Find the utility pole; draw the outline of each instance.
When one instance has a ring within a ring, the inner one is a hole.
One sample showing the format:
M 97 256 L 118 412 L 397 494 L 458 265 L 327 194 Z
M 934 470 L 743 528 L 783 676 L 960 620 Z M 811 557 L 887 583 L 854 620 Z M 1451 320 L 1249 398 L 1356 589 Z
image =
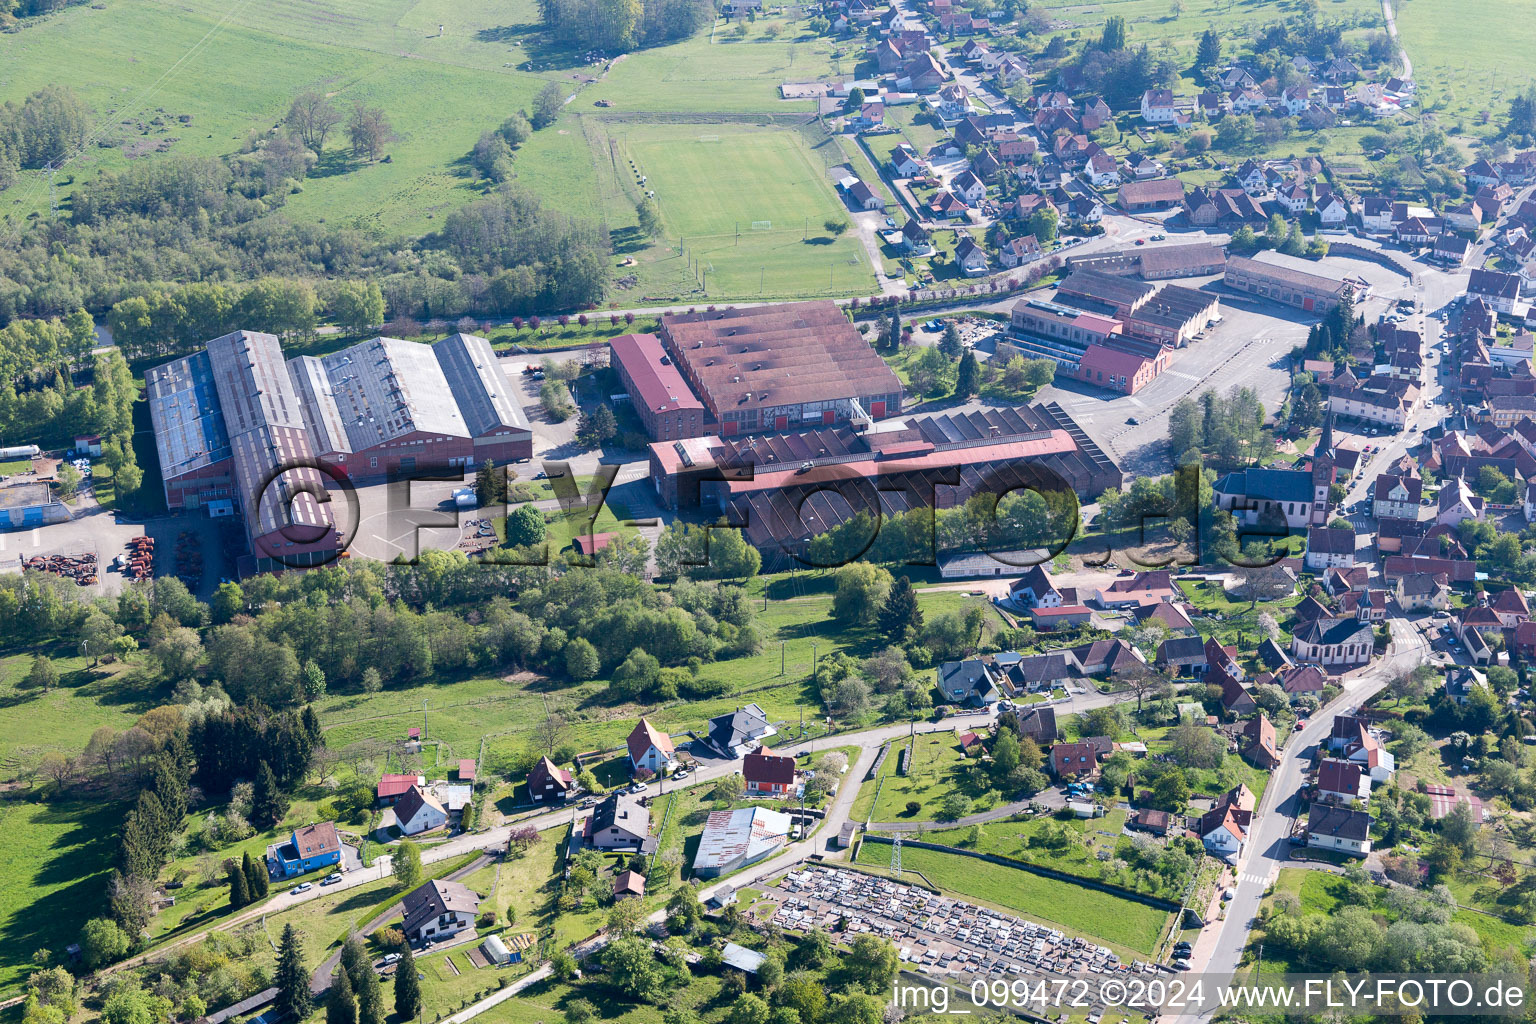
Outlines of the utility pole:
M 429 698 L 424 698 L 423 707 L 423 731 L 422 738 L 424 744 L 428 738 L 427 717 Z
M 781 640 L 781 669 L 779 675 L 781 678 L 785 673 L 785 642 Z

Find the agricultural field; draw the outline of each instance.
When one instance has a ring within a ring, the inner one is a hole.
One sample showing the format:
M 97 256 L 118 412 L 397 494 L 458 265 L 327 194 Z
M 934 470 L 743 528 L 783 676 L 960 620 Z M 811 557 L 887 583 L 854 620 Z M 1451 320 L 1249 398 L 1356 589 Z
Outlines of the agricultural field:
M 1073 0 L 1046 0 L 1037 7 L 1049 20 L 1053 28 L 1075 30 L 1087 35 L 1097 35 L 1106 19 L 1117 15 L 1125 19 L 1132 40 L 1149 42 L 1156 58 L 1169 48 L 1192 55 L 1200 35 L 1210 26 L 1222 37 L 1224 50 L 1230 50 L 1238 38 L 1246 38 L 1264 25 L 1295 14 L 1297 5 L 1287 0 L 1181 0 L 1174 6 L 1164 0 L 1102 0 L 1098 2 L 1077 2 Z M 1374 0 L 1321 0 L 1316 5 L 1319 19 L 1342 20 L 1359 29 L 1381 28 L 1382 22 L 1380 5 Z
M 1393 5 L 1400 38 L 1412 62 L 1415 78 L 1420 84 L 1420 99 L 1448 133 L 1487 134 L 1493 129 L 1482 125 L 1481 112 L 1487 110 L 1501 121 L 1510 99 L 1536 81 L 1531 72 L 1530 55 L 1536 47 L 1536 28 L 1527 5 L 1515 0 L 1401 0 Z
M 907 846 L 902 851 L 902 869 L 915 872 L 944 891 L 984 904 L 999 907 L 1114 949 L 1124 959 L 1137 959 L 1152 953 L 1173 914 L 1143 904 L 1087 888 L 967 856 Z M 872 870 L 889 873 L 890 845 L 865 842 L 859 846 L 857 862 Z

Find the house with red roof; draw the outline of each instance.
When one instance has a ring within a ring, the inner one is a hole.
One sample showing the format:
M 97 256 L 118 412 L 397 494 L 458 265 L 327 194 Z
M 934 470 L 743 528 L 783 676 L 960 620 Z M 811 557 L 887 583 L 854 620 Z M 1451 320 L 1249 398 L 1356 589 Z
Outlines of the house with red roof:
M 626 744 L 633 771 L 644 769 L 654 774 L 658 774 L 675 763 L 675 748 L 669 736 L 663 731 L 656 729 L 646 718 L 642 717 L 627 738 Z
M 395 804 L 412 786 L 425 787 L 427 782 L 424 776 L 412 774 L 391 774 L 385 773 L 376 787 L 376 799 L 379 806 L 386 807 Z
M 542 756 L 527 777 L 527 782 L 530 800 L 539 803 L 551 803 L 564 801 L 577 789 L 573 773 L 568 770 L 559 768 L 548 756 Z
M 791 795 L 798 791 L 795 760 L 793 756 L 775 754 L 767 745 L 761 745 L 743 757 L 743 773 L 747 794 L 755 796 L 784 796 Z
M 1169 366 L 1168 350 L 1164 348 L 1151 355 L 1117 349 L 1094 343 L 1085 350 L 1078 365 L 1077 378 L 1084 382 L 1129 395 L 1135 393 L 1148 384 Z
M 1369 776 L 1364 773 L 1360 765 L 1350 761 L 1329 758 L 1323 760 L 1319 768 L 1317 782 L 1318 799 L 1330 803 L 1349 805 L 1365 802 L 1369 797 L 1371 784 Z

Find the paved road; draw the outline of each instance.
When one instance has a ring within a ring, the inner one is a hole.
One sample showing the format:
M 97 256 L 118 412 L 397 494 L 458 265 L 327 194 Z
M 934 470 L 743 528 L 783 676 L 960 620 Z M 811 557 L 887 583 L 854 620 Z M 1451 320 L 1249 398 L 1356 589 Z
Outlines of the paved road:
M 1299 811 L 1302 770 L 1312 750 L 1330 730 L 1334 714 L 1369 700 L 1400 672 L 1410 670 L 1422 661 L 1429 647 L 1410 621 L 1396 618 L 1388 620 L 1393 637 L 1387 654 L 1351 680 L 1334 703 L 1312 715 L 1307 725 L 1288 740 L 1282 764 L 1271 776 L 1256 815 L 1256 828 L 1237 867 L 1236 896 L 1228 905 L 1224 920 L 1204 930 L 1191 958 L 1193 969 L 1213 975 L 1231 975 L 1237 968 L 1265 890 L 1286 863 L 1290 849 L 1289 837 Z
M 1388 34 L 1397 45 L 1399 55 L 1403 68 L 1400 77 L 1406 81 L 1411 80 L 1413 76 L 1413 65 L 1405 49 L 1399 40 L 1394 11 L 1391 0 L 1382 0 L 1381 4 L 1386 29 Z

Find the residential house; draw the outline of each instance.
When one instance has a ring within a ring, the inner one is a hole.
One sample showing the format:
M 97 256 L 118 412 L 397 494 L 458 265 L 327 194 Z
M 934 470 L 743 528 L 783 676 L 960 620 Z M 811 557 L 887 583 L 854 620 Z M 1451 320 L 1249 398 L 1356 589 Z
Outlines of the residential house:
M 1444 691 L 1447 697 L 1459 704 L 1465 704 L 1475 690 L 1488 687 L 1486 675 L 1478 669 L 1472 666 L 1453 665 L 1445 668 Z
M 1329 668 L 1348 669 L 1369 663 L 1373 648 L 1374 634 L 1371 625 L 1354 618 L 1319 619 L 1302 625 L 1293 632 L 1291 653 L 1298 662 L 1316 664 Z
M 1144 92 L 1141 102 L 1140 110 L 1142 119 L 1151 124 L 1171 124 L 1177 120 L 1178 116 L 1173 94 L 1169 89 L 1151 89 Z
M 1096 592 L 1096 599 L 1103 608 L 1130 607 L 1161 602 L 1171 602 L 1182 599 L 1182 593 L 1173 582 L 1171 574 L 1167 569 L 1136 573 L 1128 578 L 1120 578 Z
M 964 219 L 969 216 L 969 207 L 962 198 L 947 190 L 940 190 L 930 199 L 927 208 L 932 217 L 945 220 Z
M 1255 798 L 1245 785 L 1240 785 L 1218 797 L 1211 809 L 1197 819 L 1195 831 L 1201 838 L 1208 852 L 1235 864 L 1250 829 L 1256 804 Z
M 955 264 L 966 276 L 977 276 L 985 274 L 989 268 L 988 259 L 983 248 L 970 236 L 964 235 L 954 249 L 953 259 Z
M 1010 584 L 1008 600 L 1015 605 L 1023 608 L 1044 607 L 1060 607 L 1063 603 L 1063 595 L 1056 587 L 1043 565 L 1037 564 L 1030 567 L 1021 577 Z
M 1044 254 L 1035 235 L 1031 234 L 1011 239 L 1002 245 L 999 252 L 999 261 L 1003 267 L 1011 269 L 1030 264 L 1042 258 Z
M 924 172 L 925 164 L 922 158 L 912 146 L 904 143 L 895 147 L 891 152 L 889 158 L 895 177 L 904 179 L 913 177 Z
M 418 946 L 427 940 L 438 941 L 452 936 L 472 926 L 480 903 L 480 897 L 464 885 L 455 881 L 434 879 L 407 893 L 401 900 L 404 913 L 402 930 L 408 942 Z
M 1365 564 L 1349 568 L 1331 568 L 1324 571 L 1322 577 L 1322 585 L 1329 594 L 1336 597 L 1348 592 L 1366 590 L 1369 584 L 1369 568 Z
M 1320 700 L 1327 685 L 1327 677 L 1316 665 L 1298 665 L 1281 671 L 1277 678 L 1279 686 L 1293 701 L 1304 696 L 1313 696 Z
M 1114 742 L 1107 736 L 1092 736 L 1077 742 L 1065 743 L 1057 742 L 1051 749 L 1050 764 L 1052 772 L 1058 779 L 1073 778 L 1082 779 L 1097 775 L 1101 762 L 1113 752 Z
M 1221 701 L 1224 709 L 1235 717 L 1241 717 L 1252 714 L 1258 710 L 1258 706 L 1247 686 L 1238 678 L 1219 668 L 1215 668 L 1207 675 L 1207 682 L 1219 685 L 1222 691 Z
M 434 796 L 420 788 L 412 785 L 393 807 L 397 826 L 403 835 L 412 836 L 446 826 L 448 822 L 448 811 Z
M 761 745 L 743 758 L 743 774 L 747 795 L 752 796 L 791 796 L 797 789 L 796 776 L 796 762 L 793 756 L 775 754 L 767 745 Z
M 1132 154 L 1120 161 L 1121 172 L 1127 180 L 1138 181 L 1149 181 L 1153 178 L 1161 178 L 1167 170 L 1160 161 L 1141 153 Z
M 1380 474 L 1375 481 L 1373 495 L 1373 513 L 1378 518 L 1395 518 L 1413 520 L 1418 518 L 1422 493 L 1422 480 L 1416 477 L 1407 477 L 1390 474 Z
M 1387 607 L 1390 597 L 1389 592 L 1382 589 L 1368 589 L 1357 591 L 1352 590 L 1339 596 L 1339 609 L 1342 615 L 1353 615 L 1358 621 L 1372 623 L 1384 621 L 1387 615 Z
M 1499 184 L 1501 180 L 1498 170 L 1486 159 L 1480 159 L 1463 169 L 1463 173 L 1469 186 L 1493 186 Z
M 550 803 L 563 801 L 576 790 L 574 775 L 571 771 L 559 768 L 548 756 L 542 756 L 527 776 L 527 782 L 529 799 L 537 803 Z
M 1472 244 L 1467 238 L 1447 231 L 1440 234 L 1433 243 L 1431 255 L 1436 260 L 1458 267 L 1463 265 L 1472 252 Z
M 1003 677 L 1010 690 L 1016 695 L 1041 692 L 1048 693 L 1066 686 L 1083 672 L 1071 651 L 1053 651 L 1021 658 L 1016 662 L 1002 670 Z
M 938 684 L 946 699 L 954 703 L 975 707 L 989 706 L 999 700 L 1002 695 L 992 667 L 981 659 L 969 659 L 962 661 L 945 662 L 939 667 Z
M 709 721 L 703 745 L 720 756 L 733 759 L 756 747 L 765 739 L 776 734 L 776 729 L 770 725 L 766 714 L 757 703 L 750 703 L 734 711 L 717 716 Z
M 1479 298 L 1495 311 L 1503 313 L 1513 313 L 1515 304 L 1518 300 L 1520 292 L 1520 279 L 1518 275 L 1478 268 L 1472 270 L 1469 277 L 1466 292 L 1468 299 Z
M 1320 764 L 1317 777 L 1317 799 L 1325 803 L 1348 806 L 1368 801 L 1370 793 L 1370 779 L 1355 762 L 1325 757 Z
M 295 829 L 287 840 L 267 846 L 266 865 L 270 876 L 275 879 L 286 878 L 341 864 L 341 848 L 334 822 L 319 822 Z
M 1392 232 L 1395 226 L 1393 215 L 1393 204 L 1386 196 L 1365 196 L 1362 200 L 1361 222 L 1362 227 L 1368 234 L 1384 234 Z
M 1276 742 L 1277 736 L 1273 724 L 1265 714 L 1261 713 L 1245 722 L 1239 734 L 1243 743 L 1242 756 L 1256 766 L 1265 770 L 1272 770 L 1280 764 L 1281 758 Z
M 1308 527 L 1307 545 L 1304 563 L 1307 568 L 1317 570 L 1333 567 L 1349 568 L 1355 564 L 1356 539 L 1353 527 L 1343 520 L 1345 526 Z
M 649 811 L 635 795 L 620 791 L 611 794 L 598 803 L 586 821 L 583 834 L 584 842 L 601 850 L 632 850 L 643 851 L 654 844 L 649 834 Z
M 1100 188 L 1119 185 L 1121 181 L 1119 166 L 1108 152 L 1100 148 L 1089 154 L 1084 166 L 1084 172 L 1092 184 Z
M 1445 580 L 1428 573 L 1411 573 L 1398 578 L 1395 594 L 1399 607 L 1405 612 L 1414 612 L 1426 610 L 1444 610 L 1450 607 L 1449 587 Z
M 1288 115 L 1293 116 L 1298 116 L 1311 108 L 1311 95 L 1310 90 L 1305 84 L 1288 88 L 1283 91 L 1281 97 L 1281 103 Z
M 646 770 L 654 774 L 660 774 L 675 763 L 675 748 L 669 736 L 656 728 L 643 716 L 629 735 L 626 742 L 632 771 Z
M 1343 230 L 1349 221 L 1350 209 L 1347 203 L 1337 194 L 1332 194 L 1317 201 L 1315 209 L 1322 229 L 1327 230 Z
M 987 190 L 985 183 L 972 171 L 968 170 L 963 172 L 951 181 L 950 190 L 971 206 L 977 206 L 986 198 Z
M 916 220 L 909 218 L 902 229 L 900 246 L 905 253 L 912 256 L 923 256 L 932 255 L 935 251 L 931 238 L 931 233 Z
M 968 89 L 958 83 L 951 83 L 942 87 L 939 91 L 933 108 L 938 117 L 946 124 L 954 124 L 970 114 L 972 110 Z
M 1154 660 L 1155 667 L 1169 675 L 1203 677 L 1209 668 L 1204 644 L 1198 635 L 1165 638 L 1159 645 Z
M 1483 498 L 1475 494 L 1464 478 L 1457 477 L 1442 485 L 1438 500 L 1436 522 L 1454 527 L 1468 519 L 1481 521 L 1484 516 L 1485 503 Z
M 1307 826 L 1307 847 L 1335 851 L 1363 857 L 1368 856 L 1371 850 L 1370 828 L 1372 820 L 1368 812 L 1352 808 L 1315 803 L 1311 806 Z
M 1012 713 L 1018 724 L 1021 736 L 1032 738 L 1041 748 L 1049 747 L 1055 743 L 1058 736 L 1055 709 L 1048 705 L 1038 705 L 1016 708 Z

